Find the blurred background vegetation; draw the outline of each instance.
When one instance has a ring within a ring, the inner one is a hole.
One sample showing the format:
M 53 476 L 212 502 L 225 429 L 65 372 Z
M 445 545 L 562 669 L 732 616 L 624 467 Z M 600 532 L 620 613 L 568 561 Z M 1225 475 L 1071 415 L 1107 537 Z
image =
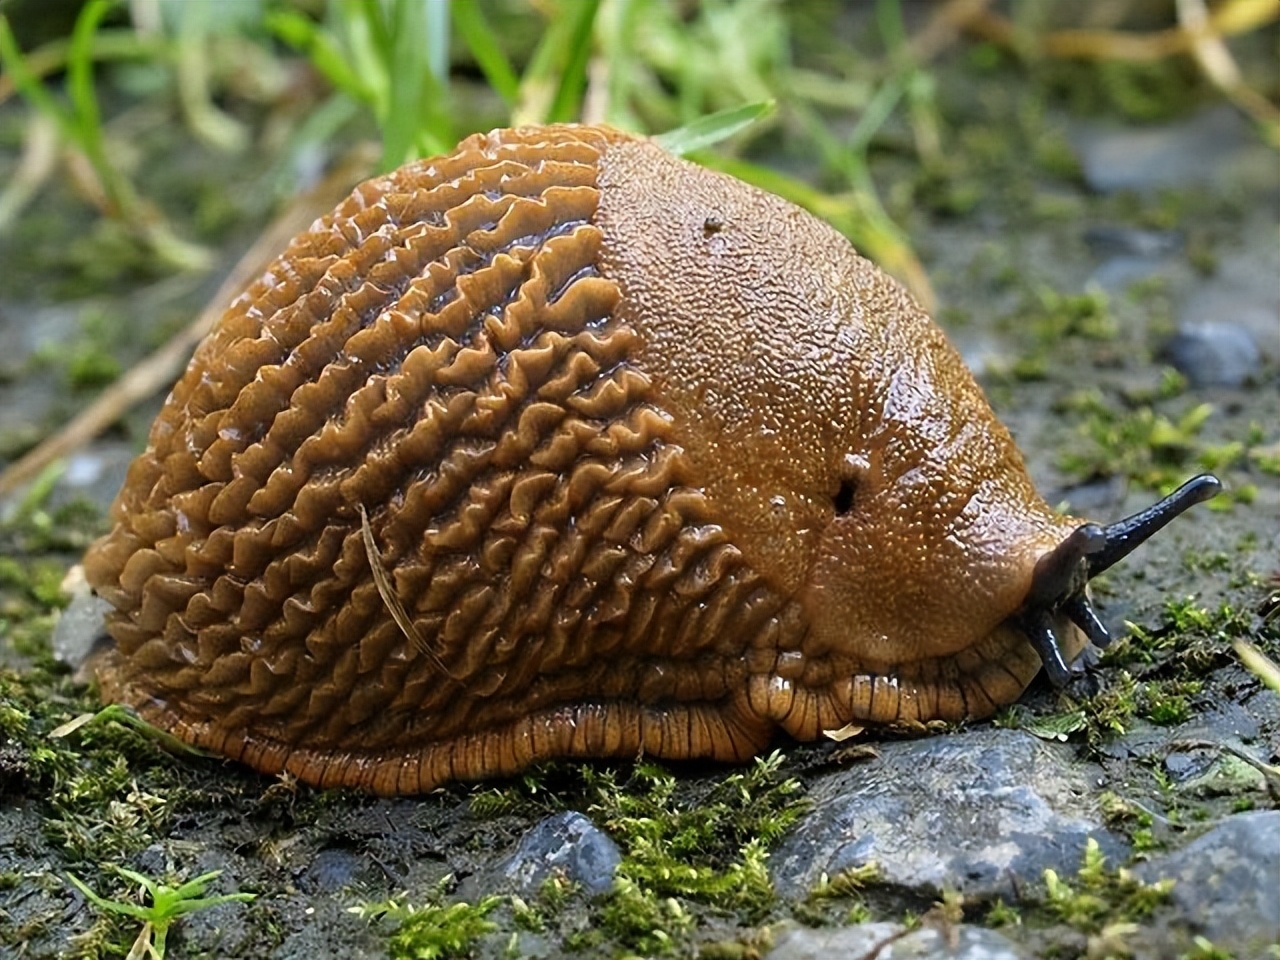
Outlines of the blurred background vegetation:
M 1226 43 L 1274 22 L 1280 10 L 1275 0 L 1008 0 L 885 0 L 780 2 L 776 0 L 59 0 L 0 1 L 0 105 L 19 93 L 29 110 L 4 114 L 3 141 L 22 143 L 23 157 L 0 193 L 0 231 L 9 230 L 50 179 L 61 174 L 158 269 L 206 268 L 219 219 L 229 216 L 216 199 L 198 195 L 195 222 L 169 211 L 136 144 L 145 128 L 178 123 L 211 155 L 253 152 L 270 159 L 275 194 L 287 197 L 311 181 L 351 144 L 371 137 L 380 143 L 379 169 L 445 150 L 469 132 L 510 124 L 584 120 L 657 134 L 733 108 L 774 109 L 702 160 L 790 198 L 830 221 L 928 301 L 928 282 L 904 237 L 895 208 L 967 202 L 948 148 L 965 130 L 949 128 L 929 62 L 963 40 L 967 57 L 991 70 L 1006 66 L 1081 111 L 1111 109 L 1139 121 L 1160 119 L 1224 95 L 1257 121 L 1265 137 L 1279 144 L 1275 76 L 1243 74 Z M 873 154 L 905 155 L 920 171 L 907 196 L 881 198 L 870 168 Z
M 196 324 L 177 334 L 164 361 L 138 373 L 129 393 L 83 428 L 80 441 L 107 426 L 136 400 L 170 381 L 222 303 L 287 240 L 364 176 L 449 148 L 465 134 L 504 125 L 558 121 L 605 122 L 642 133 L 677 132 L 669 143 L 697 160 L 780 194 L 824 218 L 905 283 L 929 309 L 937 306 L 927 270 L 910 241 L 922 218 L 966 215 L 985 202 L 1002 203 L 1002 219 L 1066 215 L 1034 180 L 1081 181 L 1079 161 L 1054 115 L 1104 115 L 1137 124 L 1168 120 L 1214 102 L 1230 102 L 1270 144 L 1280 146 L 1278 0 L 500 0 L 0 0 L 0 298 L 56 300 L 224 274 L 238 255 L 241 261 Z M 121 375 L 119 331 L 105 320 L 73 359 L 77 386 L 100 387 Z M 939 64 L 960 59 L 969 73 L 999 80 L 980 89 L 940 81 Z M 170 321 L 145 336 L 151 348 L 181 325 Z

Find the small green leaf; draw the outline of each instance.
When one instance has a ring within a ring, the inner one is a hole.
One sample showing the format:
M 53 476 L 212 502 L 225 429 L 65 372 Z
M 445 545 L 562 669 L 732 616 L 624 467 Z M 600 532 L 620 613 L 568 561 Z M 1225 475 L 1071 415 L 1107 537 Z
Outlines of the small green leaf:
M 768 100 L 720 111 L 701 118 L 689 124 L 674 129 L 653 138 L 664 148 L 678 157 L 713 145 L 734 135 L 773 112 L 776 101 Z
M 193 746 L 179 739 L 170 733 L 147 722 L 129 708 L 119 704 L 109 704 L 87 719 L 78 717 L 50 732 L 50 736 L 56 738 L 64 737 L 83 727 L 113 721 L 138 732 L 157 743 L 166 750 L 176 754 L 204 758 L 213 758 L 219 756 Z
M 519 94 L 519 78 L 502 48 L 500 42 L 485 18 L 480 4 L 474 0 L 453 0 L 451 8 L 454 23 L 459 34 L 471 52 L 488 82 L 509 107 L 515 104 Z
M 145 921 L 149 920 L 151 911 L 138 905 L 111 900 L 101 897 L 76 876 L 68 872 L 67 877 L 78 890 L 98 908 L 109 912 L 127 915 Z
M 1060 714 L 1033 719 L 1024 725 L 1025 730 L 1040 739 L 1055 741 L 1066 741 L 1072 733 L 1078 732 L 1087 726 L 1087 717 L 1083 711 L 1077 710 Z

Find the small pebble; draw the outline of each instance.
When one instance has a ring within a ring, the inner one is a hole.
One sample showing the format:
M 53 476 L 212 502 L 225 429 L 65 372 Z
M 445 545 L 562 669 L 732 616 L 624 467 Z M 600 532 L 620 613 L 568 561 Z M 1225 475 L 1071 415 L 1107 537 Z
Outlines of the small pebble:
M 1146 884 L 1165 877 L 1175 880 L 1170 897 L 1178 908 L 1179 920 L 1191 928 L 1189 932 L 1208 938 L 1217 948 L 1239 957 L 1266 957 L 1268 948 L 1280 941 L 1280 829 L 1280 811 L 1261 811 L 1234 815 L 1183 848 L 1135 866 L 1134 874 Z
M 1102 192 L 1121 190 L 1152 190 L 1160 187 L 1211 179 L 1221 174 L 1221 169 L 1249 148 L 1252 141 L 1248 125 L 1231 107 L 1221 106 L 1203 112 L 1189 119 L 1155 127 L 1131 127 L 1109 128 L 1094 126 L 1084 130 L 1075 138 L 1085 180 L 1090 188 Z
M 1177 369 L 1186 376 L 1193 387 L 1216 386 L 1239 387 L 1256 376 L 1261 368 L 1261 355 L 1255 340 L 1248 329 L 1228 321 L 1209 321 L 1184 324 L 1163 350 L 1163 356 Z
M 83 577 L 82 567 L 78 565 L 71 569 L 62 585 L 63 590 L 71 595 L 71 600 L 61 613 L 55 625 L 51 641 L 53 655 L 56 660 L 74 669 L 81 667 L 100 642 L 106 642 L 105 618 L 108 611 L 113 609 L 109 603 L 91 592 Z
M 542 820 L 523 836 L 516 851 L 502 869 L 503 873 L 523 891 L 534 894 L 544 880 L 556 872 L 581 885 L 591 895 L 606 893 L 612 886 L 614 873 L 621 860 L 621 853 L 615 843 L 586 817 L 575 811 L 565 811 Z
M 783 931 L 764 960 L 849 960 L 856 957 L 874 957 L 878 960 L 931 960 L 944 957 L 950 960 L 1022 960 L 1028 955 L 1005 936 L 993 930 L 962 924 L 941 932 L 931 927 L 924 927 L 908 932 L 899 924 L 880 922 L 833 929 L 794 928 Z
M 1084 235 L 1085 244 L 1095 256 L 1108 258 L 1121 256 L 1147 258 L 1157 258 L 1167 256 L 1180 250 L 1185 242 L 1181 232 L 1146 229 L 1117 224 L 1097 224 L 1086 229 Z

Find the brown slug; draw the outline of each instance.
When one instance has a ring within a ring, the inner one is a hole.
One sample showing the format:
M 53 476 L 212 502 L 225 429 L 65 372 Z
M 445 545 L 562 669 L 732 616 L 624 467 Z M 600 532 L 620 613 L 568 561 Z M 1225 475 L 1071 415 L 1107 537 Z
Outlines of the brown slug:
M 670 156 L 653 142 L 601 127 L 551 126 L 472 135 L 454 151 L 367 182 L 304 234 L 230 306 L 169 396 L 113 507 L 114 528 L 84 558 L 89 583 L 113 606 L 107 626 L 116 644 L 98 666 L 103 693 L 187 741 L 268 772 L 388 794 L 423 792 L 451 779 L 506 776 L 543 757 L 749 758 L 780 728 L 802 740 L 851 723 L 978 719 L 1018 697 L 1042 665 L 1056 684 L 1087 641 L 1109 641 L 1088 600 L 1086 583 L 1187 507 L 1216 493 L 1219 481 L 1202 475 L 1153 508 L 1108 527 L 1056 515 L 1035 492 L 1018 451 L 951 344 L 905 292 L 825 224 L 779 198 Z

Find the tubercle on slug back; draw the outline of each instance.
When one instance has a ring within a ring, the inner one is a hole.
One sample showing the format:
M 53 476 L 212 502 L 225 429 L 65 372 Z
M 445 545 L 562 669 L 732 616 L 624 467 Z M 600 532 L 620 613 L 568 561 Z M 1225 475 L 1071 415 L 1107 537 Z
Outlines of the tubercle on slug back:
M 477 134 L 452 153 L 369 182 L 305 234 L 223 316 L 168 400 L 114 507 L 115 528 L 85 556 L 88 580 L 116 608 L 108 623 L 117 646 L 99 668 L 104 692 L 186 739 L 270 773 L 288 770 L 309 783 L 363 787 L 380 793 L 419 792 L 449 780 L 506 775 L 547 756 L 666 756 L 742 760 L 764 746 L 777 726 L 805 739 L 855 720 L 884 722 L 984 716 L 1018 696 L 1040 667 L 1070 660 L 1097 627 L 1082 590 L 1098 539 L 1053 514 L 1034 491 L 1015 446 L 946 339 L 907 295 L 828 227 L 782 200 L 666 155 L 650 142 L 602 128 L 562 126 Z

